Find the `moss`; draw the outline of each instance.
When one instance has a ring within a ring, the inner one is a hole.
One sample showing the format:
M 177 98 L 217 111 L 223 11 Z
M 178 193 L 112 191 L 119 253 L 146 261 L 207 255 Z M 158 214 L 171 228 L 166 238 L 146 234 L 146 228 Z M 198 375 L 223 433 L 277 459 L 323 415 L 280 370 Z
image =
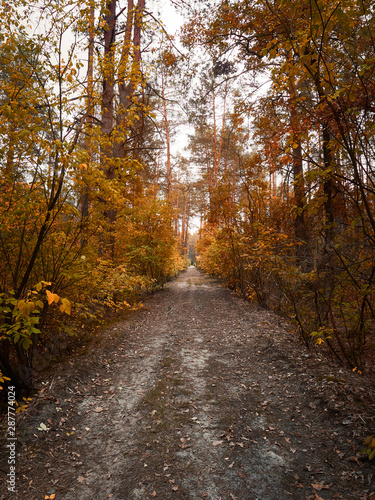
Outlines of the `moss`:
M 190 408 L 191 405 L 189 401 L 181 401 L 181 404 L 180 402 L 179 406 L 181 409 L 186 409 Z
M 175 386 L 179 386 L 183 385 L 183 380 L 179 378 L 172 378 L 169 382 Z
M 173 436 L 170 431 L 182 425 L 186 425 L 189 420 L 189 416 L 187 412 L 182 413 L 178 411 L 189 408 L 191 403 L 185 399 L 175 399 L 175 403 L 171 405 L 171 396 L 175 398 L 191 391 L 182 387 L 184 383 L 182 379 L 174 377 L 172 378 L 168 373 L 164 373 L 158 383 L 147 392 L 140 404 L 140 408 L 146 413 L 146 417 L 151 425 L 143 427 L 138 437 L 140 442 L 145 442 L 152 433 L 154 439 L 156 434 L 162 434 L 160 441 L 164 443 L 162 449 L 172 445 L 174 441 L 178 441 Z M 171 436 L 171 440 L 166 438 Z M 178 387 L 178 393 L 175 392 Z M 167 435 L 163 434 L 168 431 Z
M 164 368 L 168 368 L 172 366 L 176 361 L 176 360 L 170 357 L 166 356 L 166 358 L 165 356 L 161 362 L 162 367 Z
M 234 425 L 236 421 L 236 417 L 232 414 L 230 415 L 224 415 L 220 420 L 221 427 L 222 426 L 226 428 L 230 428 Z
M 319 381 L 323 381 L 339 383 L 346 383 L 346 380 L 344 379 L 338 378 L 331 376 L 321 376 L 317 378 Z

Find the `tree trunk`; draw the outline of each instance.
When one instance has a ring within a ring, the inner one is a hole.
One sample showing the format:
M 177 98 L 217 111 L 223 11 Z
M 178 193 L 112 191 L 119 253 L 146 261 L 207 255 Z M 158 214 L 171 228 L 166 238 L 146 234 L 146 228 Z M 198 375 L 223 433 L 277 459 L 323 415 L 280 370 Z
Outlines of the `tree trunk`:
M 163 115 L 164 123 L 166 138 L 167 160 L 167 170 L 166 174 L 167 184 L 167 198 L 169 201 L 171 197 L 172 179 L 171 162 L 170 139 L 170 128 L 169 123 L 166 103 L 165 98 L 165 90 L 164 77 L 162 74 L 162 87 L 161 92 L 162 90 L 163 106 Z
M 86 120 L 87 126 L 87 134 L 85 142 L 85 147 L 87 151 L 89 164 L 92 164 L 92 134 L 94 110 L 93 95 L 93 79 L 94 63 L 93 65 L 94 53 L 95 19 L 94 7 L 92 7 L 90 11 L 89 41 L 88 52 L 88 60 L 87 83 L 88 92 L 87 99 L 87 116 Z M 86 182 L 85 183 L 81 199 L 81 217 L 83 222 L 89 216 L 89 188 Z M 81 246 L 84 247 L 87 242 L 85 233 L 81 241 Z
M 331 243 L 333 239 L 334 209 L 333 204 L 333 178 L 330 172 L 333 167 L 333 163 L 334 159 L 330 143 L 331 137 L 329 130 L 328 124 L 324 124 L 322 128 L 322 137 L 323 159 L 323 169 L 325 174 L 323 181 L 324 204 L 325 212 L 325 245 L 328 247 Z
M 293 152 L 292 153 L 292 163 L 294 186 L 293 190 L 295 211 L 294 224 L 294 231 L 297 242 L 296 253 L 297 263 L 301 266 L 304 271 L 310 270 L 312 264 L 310 242 L 310 236 L 307 229 L 305 218 L 304 202 L 305 192 L 305 184 L 303 168 L 302 145 L 300 134 L 300 117 L 296 106 L 293 100 L 296 95 L 296 91 L 294 77 L 289 77 L 290 95 L 290 100 L 289 104 L 290 112 L 290 122 L 292 134 L 291 140 Z
M 113 130 L 114 104 L 114 52 L 115 40 L 116 18 L 116 0 L 110 0 L 107 4 L 107 12 L 105 17 L 106 27 L 104 33 L 104 49 L 102 103 L 101 129 L 104 137 L 101 149 L 101 165 L 108 179 L 113 179 L 115 175 L 115 169 L 112 160 L 113 154 L 113 149 L 110 136 Z
M 117 117 L 117 125 L 121 133 L 125 135 L 127 131 L 127 119 L 131 113 L 130 109 L 133 104 L 135 91 L 140 81 L 141 77 L 140 65 L 141 59 L 141 50 L 140 48 L 145 0 L 139 0 L 137 5 L 134 9 L 134 0 L 128 0 L 128 7 L 124 38 L 119 67 L 118 80 L 119 102 Z M 121 158 L 125 158 L 124 141 L 120 141 L 115 146 L 115 156 Z M 133 55 L 132 60 L 130 59 L 131 50 L 132 33 L 133 35 Z
M 117 0 L 110 0 L 107 4 L 107 11 L 105 17 L 106 26 L 104 32 L 104 53 L 103 70 L 101 120 L 102 139 L 100 155 L 101 168 L 104 172 L 107 179 L 112 180 L 116 177 L 113 146 L 111 135 L 113 131 L 114 119 L 114 53 L 116 30 L 116 4 Z M 114 258 L 114 247 L 115 241 L 113 233 L 113 226 L 116 219 L 116 211 L 109 201 L 105 200 L 106 206 L 102 213 L 109 223 L 109 235 L 102 235 L 99 253 L 103 253 L 109 250 L 111 257 Z

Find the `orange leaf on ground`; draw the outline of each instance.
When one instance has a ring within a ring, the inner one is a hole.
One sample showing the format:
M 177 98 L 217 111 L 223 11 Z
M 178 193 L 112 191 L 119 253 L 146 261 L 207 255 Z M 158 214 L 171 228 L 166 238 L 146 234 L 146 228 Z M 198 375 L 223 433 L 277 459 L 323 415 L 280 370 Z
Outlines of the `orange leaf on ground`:
M 312 483 L 311 485 L 314 489 L 315 490 L 320 491 L 324 489 L 330 489 L 330 486 L 332 485 L 327 485 L 316 483 Z

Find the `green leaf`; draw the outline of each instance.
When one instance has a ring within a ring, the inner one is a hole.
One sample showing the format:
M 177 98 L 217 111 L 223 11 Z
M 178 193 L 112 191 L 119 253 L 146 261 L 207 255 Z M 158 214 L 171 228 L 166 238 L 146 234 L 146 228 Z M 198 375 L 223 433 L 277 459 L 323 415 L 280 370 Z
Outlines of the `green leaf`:
M 22 345 L 23 349 L 28 350 L 32 343 L 30 339 L 26 338 L 22 341 Z
M 21 140 L 29 134 L 29 131 L 27 130 L 23 130 L 21 131 L 20 131 L 18 135 L 19 139 L 21 139 Z
M 364 443 L 365 445 L 369 445 L 370 442 L 374 439 L 374 435 L 371 435 L 367 437 Z

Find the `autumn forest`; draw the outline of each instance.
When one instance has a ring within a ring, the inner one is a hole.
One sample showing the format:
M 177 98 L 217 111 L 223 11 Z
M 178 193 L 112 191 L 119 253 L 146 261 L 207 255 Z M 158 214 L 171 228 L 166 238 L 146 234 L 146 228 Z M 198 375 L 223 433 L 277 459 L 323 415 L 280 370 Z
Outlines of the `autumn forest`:
M 172 12 L 178 26 L 158 12 L 158 1 L 135 0 L 32 2 L 18 0 L 1 3 L 0 64 L 0 316 L 0 382 L 31 390 L 35 364 L 43 365 L 43 359 L 74 348 L 87 329 L 94 328 L 110 316 L 140 307 L 141 300 L 192 263 L 246 298 L 289 319 L 303 346 L 316 346 L 355 371 L 365 371 L 374 361 L 375 347 L 375 7 L 369 0 L 226 0 L 186 2 L 182 0 L 166 2 L 164 12 Z

